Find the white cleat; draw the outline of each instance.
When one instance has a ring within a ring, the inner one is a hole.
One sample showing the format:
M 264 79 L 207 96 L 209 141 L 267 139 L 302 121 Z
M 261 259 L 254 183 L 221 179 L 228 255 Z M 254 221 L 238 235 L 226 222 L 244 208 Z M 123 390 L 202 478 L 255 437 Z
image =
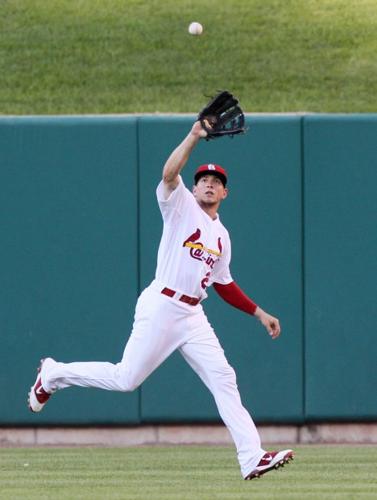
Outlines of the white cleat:
M 38 374 L 35 382 L 33 386 L 32 386 L 28 395 L 28 403 L 29 409 L 33 412 L 40 412 L 46 404 L 52 393 L 49 393 L 43 388 L 41 378 L 41 372 L 43 365 L 47 359 L 51 359 L 52 358 L 41 359 L 40 365 L 37 370 Z
M 259 477 L 269 471 L 282 467 L 290 461 L 293 460 L 293 450 L 287 450 L 266 452 L 261 459 L 259 463 L 256 468 L 245 477 L 245 480 L 251 480 Z

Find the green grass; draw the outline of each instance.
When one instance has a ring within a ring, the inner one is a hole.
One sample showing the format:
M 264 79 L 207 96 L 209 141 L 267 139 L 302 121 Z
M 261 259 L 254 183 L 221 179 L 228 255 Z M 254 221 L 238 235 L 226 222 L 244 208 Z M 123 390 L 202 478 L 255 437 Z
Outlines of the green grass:
M 0 498 L 8 500 L 19 499 L 84 499 L 175 500 L 256 499 L 301 500 L 305 499 L 336 500 L 354 500 L 373 499 L 377 497 L 377 477 L 376 473 L 377 447 L 327 446 L 295 446 L 296 459 L 283 469 L 266 474 L 263 478 L 247 482 L 241 479 L 233 448 L 221 447 L 183 447 L 97 448 L 68 448 L 0 449 Z
M 0 0 L 0 114 L 30 114 L 164 112 L 195 112 L 204 104 L 205 97 L 220 88 L 228 88 L 238 95 L 246 110 L 260 112 L 309 111 L 322 112 L 377 112 L 377 2 L 373 0 L 219 0 L 48 0 Z M 187 26 L 191 20 L 201 21 L 205 29 L 203 36 L 194 37 L 187 34 Z

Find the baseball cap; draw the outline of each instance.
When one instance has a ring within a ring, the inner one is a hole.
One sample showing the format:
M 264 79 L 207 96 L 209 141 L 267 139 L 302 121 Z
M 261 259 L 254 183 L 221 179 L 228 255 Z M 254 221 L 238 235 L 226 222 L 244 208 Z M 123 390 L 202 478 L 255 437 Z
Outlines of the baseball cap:
M 224 186 L 226 186 L 227 180 L 227 173 L 225 169 L 219 165 L 214 164 L 210 163 L 211 164 L 205 164 L 198 167 L 194 175 L 195 185 L 201 177 L 209 174 L 217 176 L 222 182 Z

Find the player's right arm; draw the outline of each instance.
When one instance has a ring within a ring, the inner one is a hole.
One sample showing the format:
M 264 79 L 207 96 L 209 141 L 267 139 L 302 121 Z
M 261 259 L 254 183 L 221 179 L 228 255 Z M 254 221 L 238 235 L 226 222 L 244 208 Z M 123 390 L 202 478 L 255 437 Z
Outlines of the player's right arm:
M 199 121 L 194 123 L 194 124 L 190 132 L 185 138 L 175 149 L 170 155 L 163 168 L 162 176 L 163 182 L 165 199 L 167 199 L 177 186 L 179 182 L 179 175 L 189 158 L 191 153 L 201 138 L 206 137 L 207 133 L 202 127 Z
M 281 329 L 279 320 L 275 317 L 266 312 L 258 306 L 256 307 L 255 315 L 260 321 L 267 330 L 270 336 L 274 339 L 278 337 L 281 333 Z

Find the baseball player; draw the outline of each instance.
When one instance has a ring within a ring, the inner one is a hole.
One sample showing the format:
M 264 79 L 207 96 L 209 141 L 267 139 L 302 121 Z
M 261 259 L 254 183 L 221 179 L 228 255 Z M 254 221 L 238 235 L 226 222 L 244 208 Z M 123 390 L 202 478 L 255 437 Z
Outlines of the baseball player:
M 92 387 L 116 391 L 134 391 L 173 351 L 178 350 L 212 393 L 221 417 L 230 432 L 235 444 L 243 479 L 253 479 L 288 462 L 293 456 L 292 450 L 266 452 L 261 446 L 259 434 L 250 415 L 242 405 L 233 368 L 228 363 L 218 339 L 203 310 L 202 303 L 207 296 L 207 290 L 212 284 L 216 291 L 226 302 L 259 319 L 273 340 L 280 335 L 279 321 L 255 304 L 240 288 L 232 278 L 229 268 L 231 257 L 231 245 L 228 232 L 222 224 L 217 212 L 221 203 L 227 196 L 227 172 L 221 166 L 212 164 L 201 165 L 195 172 L 195 184 L 191 193 L 185 186 L 180 174 L 195 146 L 207 133 L 200 121 L 196 121 L 185 138 L 170 155 L 163 168 L 162 179 L 157 188 L 157 198 L 163 221 L 163 232 L 159 248 L 155 278 L 138 298 L 132 332 L 126 345 L 122 360 L 116 364 L 108 362 L 84 362 L 62 363 L 50 358 L 42 359 L 37 378 L 29 394 L 29 406 L 32 412 L 40 412 L 54 392 L 71 386 Z

